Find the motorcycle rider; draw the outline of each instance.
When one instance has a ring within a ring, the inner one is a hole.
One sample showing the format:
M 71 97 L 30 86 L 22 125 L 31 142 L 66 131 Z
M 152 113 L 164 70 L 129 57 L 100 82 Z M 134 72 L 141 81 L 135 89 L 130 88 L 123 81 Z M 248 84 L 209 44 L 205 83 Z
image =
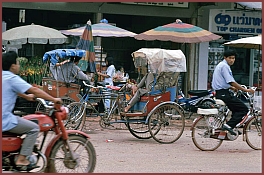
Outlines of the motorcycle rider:
M 27 169 L 32 167 L 29 160 L 27 160 L 27 156 L 32 155 L 33 148 L 37 138 L 39 132 L 39 128 L 38 124 L 15 115 L 12 112 L 18 95 L 30 101 L 34 101 L 34 98 L 37 97 L 56 103 L 62 103 L 62 100 L 59 98 L 55 98 L 40 89 L 29 84 L 16 74 L 19 74 L 20 67 L 17 53 L 13 51 L 9 51 L 2 54 L 2 132 L 8 131 L 8 132 L 17 134 L 21 135 L 26 134 L 21 148 L 20 153 L 17 158 L 15 163 L 19 169 L 26 166 Z

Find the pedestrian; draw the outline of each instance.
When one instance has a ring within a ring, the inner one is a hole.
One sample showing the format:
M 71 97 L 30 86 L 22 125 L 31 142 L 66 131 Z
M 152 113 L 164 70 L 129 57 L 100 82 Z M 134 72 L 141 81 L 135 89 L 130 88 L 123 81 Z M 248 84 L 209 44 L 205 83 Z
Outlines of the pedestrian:
M 106 85 L 112 86 L 114 85 L 113 80 L 115 73 L 116 70 L 115 69 L 113 58 L 114 57 L 107 56 L 105 59 L 106 64 L 107 68 L 106 72 L 105 74 L 98 71 L 97 70 L 97 74 L 103 77 L 104 77 L 104 79 L 103 84 Z M 105 101 L 104 102 L 106 110 L 109 110 L 110 108 L 110 104 L 111 100 L 106 97 Z
M 212 83 L 212 87 L 216 92 L 216 98 L 219 99 L 223 100 L 228 107 L 232 112 L 231 118 L 227 123 L 223 125 L 222 130 L 226 130 L 230 132 L 233 136 L 237 134 L 233 131 L 233 128 L 240 122 L 241 122 L 244 116 L 247 117 L 246 115 L 248 111 L 248 108 L 240 99 L 233 95 L 233 93 L 229 91 L 230 89 L 235 91 L 240 90 L 241 90 L 245 92 L 254 93 L 254 89 L 248 89 L 244 88 L 239 84 L 236 82 L 232 74 L 232 72 L 230 66 L 232 66 L 233 65 L 235 61 L 236 55 L 235 51 L 231 50 L 226 50 L 224 53 L 224 58 L 216 67 L 213 74 Z

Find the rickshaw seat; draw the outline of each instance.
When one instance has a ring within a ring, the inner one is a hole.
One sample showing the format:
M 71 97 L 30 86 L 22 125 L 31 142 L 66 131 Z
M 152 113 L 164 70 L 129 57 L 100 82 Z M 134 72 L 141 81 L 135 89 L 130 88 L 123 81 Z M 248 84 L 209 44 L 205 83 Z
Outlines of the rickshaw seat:
M 149 96 L 152 96 L 159 95 L 163 94 L 168 91 L 170 92 L 170 101 L 174 101 L 176 97 L 176 86 L 171 87 L 165 88 L 167 89 L 163 92 L 162 90 L 157 90 L 151 91 L 147 94 L 143 96 L 140 97 L 140 102 L 147 102 L 149 100 Z

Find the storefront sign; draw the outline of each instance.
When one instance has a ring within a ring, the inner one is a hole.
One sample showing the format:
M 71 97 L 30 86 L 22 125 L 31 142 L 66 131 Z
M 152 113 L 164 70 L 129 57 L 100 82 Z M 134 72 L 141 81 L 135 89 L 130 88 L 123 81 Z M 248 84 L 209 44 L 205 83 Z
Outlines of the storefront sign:
M 120 3 L 130 4 L 145 5 L 159 6 L 168 7 L 177 7 L 184 8 L 188 8 L 188 2 L 122 2 Z
M 212 9 L 210 10 L 209 21 L 209 30 L 214 33 L 233 34 L 250 34 L 254 35 L 261 34 L 262 32 L 262 13 L 258 11 L 236 11 L 217 9 Z

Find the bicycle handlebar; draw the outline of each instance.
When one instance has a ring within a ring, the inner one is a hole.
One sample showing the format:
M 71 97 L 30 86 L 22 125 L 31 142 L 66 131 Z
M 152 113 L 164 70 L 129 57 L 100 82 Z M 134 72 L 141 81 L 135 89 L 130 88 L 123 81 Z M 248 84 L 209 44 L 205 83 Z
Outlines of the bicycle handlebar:
M 254 89 L 252 90 L 256 91 L 257 87 L 251 86 L 253 87 L 248 87 L 245 85 L 241 85 L 243 88 L 248 89 Z M 252 98 L 254 95 L 254 93 L 245 92 L 245 93 L 247 96 L 246 98 L 249 99 L 247 98 Z M 241 90 L 237 90 L 242 94 L 244 94 L 244 92 Z
M 107 89 L 107 88 L 102 86 L 98 86 L 96 87 L 92 85 L 88 85 L 85 81 L 83 81 L 84 85 L 91 88 L 103 89 Z
M 47 104 L 45 100 L 41 98 L 36 98 L 36 102 L 37 101 L 44 105 L 45 108 L 52 109 L 54 108 L 54 103 L 53 102 L 49 102 L 49 104 Z

